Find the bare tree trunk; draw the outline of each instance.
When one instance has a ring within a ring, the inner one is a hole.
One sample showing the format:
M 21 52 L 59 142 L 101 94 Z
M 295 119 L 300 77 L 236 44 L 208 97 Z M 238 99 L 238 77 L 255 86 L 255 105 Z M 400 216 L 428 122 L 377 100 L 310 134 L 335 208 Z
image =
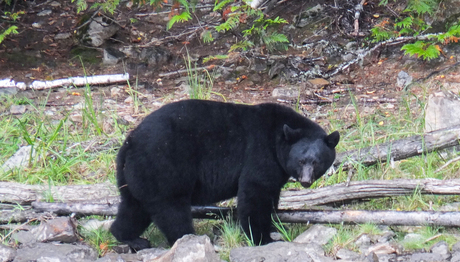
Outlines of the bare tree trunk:
M 294 211 L 284 210 L 279 210 L 275 213 L 281 222 L 296 223 L 313 223 L 338 224 L 342 223 L 351 224 L 369 223 L 383 225 L 396 225 L 419 226 L 429 225 L 444 226 L 460 226 L 460 212 L 410 211 L 369 211 L 349 210 L 341 211 L 333 210 L 329 211 L 313 210 L 298 210 Z M 117 206 L 109 206 L 100 204 L 76 205 L 68 205 L 64 203 L 42 203 L 38 202 L 32 204 L 35 211 L 43 211 L 56 213 L 59 215 L 67 215 L 71 213 L 75 213 L 81 215 L 115 215 Z M 235 214 L 231 208 L 211 207 L 192 207 L 192 213 L 194 218 L 205 218 L 209 219 L 224 218 L 229 214 Z M 24 222 L 34 214 L 38 214 L 28 211 L 23 215 L 15 214 L 15 216 L 10 218 L 9 222 Z M 0 222 L 5 222 L 4 217 L 0 217 Z
M 313 206 L 347 202 L 351 200 L 385 197 L 390 197 L 413 194 L 417 190 L 422 194 L 452 195 L 456 195 L 460 194 L 460 179 L 445 180 L 429 179 L 412 180 L 408 179 L 397 179 L 393 180 L 377 180 L 355 181 L 350 182 L 348 186 L 344 183 L 334 185 L 312 190 L 307 189 L 296 191 L 282 191 L 279 206 L 280 209 L 303 209 L 307 207 Z
M 297 223 L 325 223 L 338 224 L 343 223 L 350 224 L 369 223 L 381 225 L 395 225 L 418 226 L 425 226 L 429 225 L 434 226 L 460 226 L 460 212 L 446 212 L 424 211 L 415 212 L 413 211 L 370 211 L 349 210 L 345 211 L 295 211 L 291 212 L 285 211 L 278 213 L 278 216 L 282 222 Z
M 414 136 L 407 138 L 389 142 L 370 147 L 344 152 L 338 154 L 334 163 L 335 168 L 341 165 L 344 170 L 352 169 L 355 162 L 365 166 L 370 166 L 380 162 L 385 162 L 390 159 L 397 160 L 405 159 L 411 157 L 454 146 L 459 144 L 460 136 L 460 124 L 452 127 L 438 130 L 418 136 Z
M 460 179 L 445 180 L 427 179 L 416 180 L 400 179 L 394 180 L 372 180 L 351 182 L 348 186 L 344 183 L 317 189 L 306 189 L 295 191 L 282 191 L 279 206 L 280 209 L 303 209 L 307 207 L 313 206 L 347 202 L 351 200 L 384 197 L 389 197 L 413 194 L 417 189 L 421 194 L 460 195 Z M 28 205 L 32 202 L 44 202 L 52 198 L 56 207 L 63 208 L 58 202 L 70 203 L 76 208 L 78 204 L 101 204 L 107 207 L 119 203 L 118 189 L 111 184 L 78 185 L 53 187 L 47 188 L 42 186 L 32 185 L 25 185 L 14 183 L 0 182 L 0 202 L 7 203 L 13 203 L 23 205 Z M 80 213 L 85 213 L 84 209 Z

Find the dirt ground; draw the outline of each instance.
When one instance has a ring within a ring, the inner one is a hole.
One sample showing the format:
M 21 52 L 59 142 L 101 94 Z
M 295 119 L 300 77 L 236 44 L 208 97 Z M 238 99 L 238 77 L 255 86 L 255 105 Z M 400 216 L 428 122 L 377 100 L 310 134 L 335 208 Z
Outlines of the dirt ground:
M 76 4 L 67 1 L 40 0 L 33 2 L 16 2 L 14 7 L 3 4 L 2 9 L 14 12 L 25 10 L 25 14 L 20 16 L 18 34 L 9 36 L 0 44 L 0 79 L 11 78 L 17 81 L 49 80 L 85 75 L 111 74 L 129 72 L 133 83 L 138 80 L 140 93 L 150 94 L 149 99 L 159 102 L 167 101 L 173 95 L 173 100 L 184 99 L 187 95 L 181 88 L 181 83 L 176 77 L 160 79 L 159 74 L 184 69 L 183 57 L 187 49 L 199 61 L 210 55 L 226 54 L 230 45 L 236 41 L 235 32 L 229 32 L 219 37 L 213 44 L 203 44 L 195 34 L 174 38 L 161 45 L 172 53 L 173 59 L 169 64 L 159 67 L 132 67 L 128 62 L 109 66 L 102 64 L 102 48 L 92 48 L 92 55 L 80 58 L 78 50 L 85 47 L 78 41 L 79 27 L 87 17 L 94 14 L 94 8 L 77 14 Z M 397 74 L 403 69 L 413 77 L 414 81 L 419 80 L 438 70 L 446 69 L 457 62 L 460 47 L 457 45 L 445 46 L 441 57 L 428 62 L 414 57 L 404 56 L 398 45 L 385 47 L 367 56 L 361 64 L 356 64 L 327 80 L 331 83 L 321 87 L 305 82 L 294 83 L 303 88 L 300 98 L 302 109 L 311 117 L 315 118 L 330 109 L 330 103 L 321 102 L 321 94 L 325 94 L 336 101 L 335 106 L 345 106 L 350 104 L 349 92 L 352 92 L 360 104 L 371 107 L 382 104 L 393 104 L 386 110 L 398 110 L 401 94 L 406 91 L 396 86 Z M 106 45 L 120 46 L 125 45 L 148 45 L 152 37 L 159 38 L 179 35 L 197 23 L 197 19 L 190 23 L 178 24 L 170 31 L 164 30 L 169 11 L 156 12 L 149 6 L 135 7 L 124 1 L 113 15 L 113 19 L 122 27 L 117 34 L 108 41 Z M 248 103 L 258 103 L 266 101 L 293 103 L 293 101 L 272 97 L 273 88 L 287 86 L 277 77 L 270 80 L 266 74 L 262 75 L 262 81 L 255 83 L 244 78 L 244 72 L 240 74 L 242 81 L 226 81 L 220 78 L 215 81 L 213 91 L 223 95 L 227 100 Z M 327 7 L 323 14 L 324 18 L 312 26 L 294 30 L 289 35 L 292 44 L 300 45 L 306 42 L 314 42 L 322 39 L 342 46 L 354 41 L 359 45 L 364 45 L 366 37 L 352 37 L 346 33 L 347 25 L 333 17 L 341 14 Z M 312 7 L 320 3 L 330 5 L 333 1 L 309 1 L 293 0 L 284 2 L 269 13 L 271 17 L 281 16 L 292 24 L 299 11 Z M 361 30 L 369 36 L 369 30 L 377 21 L 371 14 L 386 12 L 375 1 L 368 1 L 361 23 Z M 453 68 L 431 76 L 428 80 L 432 82 L 460 82 L 460 74 Z M 57 92 L 52 94 L 48 102 L 49 106 L 67 104 L 74 104 L 80 97 L 72 96 L 63 97 Z M 426 83 L 422 81 L 417 85 L 413 85 L 410 90 L 416 97 L 426 93 Z M 276 54 L 305 57 L 304 51 L 290 47 L 287 52 Z M 234 61 L 235 66 L 246 64 L 245 54 L 235 53 L 241 58 Z M 62 40 L 54 40 L 56 33 L 70 33 L 72 37 Z M 325 61 L 321 66 L 325 68 L 336 66 L 337 61 Z M 267 55 L 262 48 L 251 51 L 251 55 Z M 198 10 L 195 17 L 200 19 L 210 12 Z M 101 87 L 99 91 L 110 95 L 110 87 Z M 44 10 L 52 10 L 51 14 L 44 16 L 38 15 Z M 438 84 L 427 84 L 434 89 L 439 88 Z M 129 18 L 136 18 L 137 22 L 131 24 Z M 37 96 L 41 92 L 32 92 L 29 96 Z M 119 102 L 124 101 L 127 96 L 117 98 Z M 221 101 L 221 95 L 212 98 Z M 317 34 L 323 30 L 328 33 Z M 319 112 L 316 116 L 311 112 Z

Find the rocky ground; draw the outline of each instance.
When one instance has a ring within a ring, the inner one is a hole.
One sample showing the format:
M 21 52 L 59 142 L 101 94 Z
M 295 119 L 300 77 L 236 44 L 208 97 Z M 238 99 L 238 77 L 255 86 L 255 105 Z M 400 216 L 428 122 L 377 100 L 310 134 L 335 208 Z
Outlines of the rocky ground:
M 211 99 L 254 104 L 269 101 L 295 106 L 297 103 L 304 114 L 330 129 L 330 118 L 350 119 L 355 118 L 349 94 L 354 95 L 363 115 L 380 111 L 395 115 L 406 106 L 401 98 L 408 95 L 420 98 L 439 91 L 460 94 L 460 75 L 456 67 L 460 51 L 459 44 L 444 46 L 441 58 L 428 61 L 402 55 L 399 45 L 386 46 L 368 54 L 358 63 L 354 63 L 331 77 L 325 77 L 339 66 L 351 61 L 367 50 L 364 38 L 350 36 L 352 19 L 347 19 L 347 5 L 334 10 L 332 1 L 310 1 L 292 0 L 286 1 L 270 12 L 270 16 L 282 16 L 290 22 L 282 30 L 292 40 L 288 52 L 269 54 L 262 47 L 246 52 L 232 52 L 227 59 L 204 63 L 203 59 L 210 55 L 226 54 L 229 46 L 238 40 L 233 33 L 217 34 L 215 43 L 205 44 L 199 39 L 196 18 L 193 23 L 179 24 L 170 31 L 164 29 L 169 12 L 155 13 L 151 7 L 135 7 L 126 2 L 109 19 L 90 10 L 79 14 L 71 1 L 50 1 L 18 2 L 12 11 L 25 10 L 26 14 L 19 19 L 19 34 L 8 37 L 0 45 L 0 79 L 12 79 L 29 83 L 35 80 L 54 80 L 73 76 L 128 73 L 146 111 L 151 111 L 171 101 L 189 98 L 189 86 L 183 62 L 188 50 L 192 62 L 211 71 L 215 79 Z M 324 245 L 337 233 L 334 227 L 313 226 L 292 243 L 278 242 L 262 247 L 242 247 L 231 251 L 229 261 L 460 261 L 460 243 L 451 248 L 444 242 L 439 242 L 428 250 L 407 253 L 391 239 L 396 233 L 384 226 L 379 235 L 363 234 L 358 239 L 349 239 L 357 247 L 353 251 L 344 249 L 335 250 L 332 255 L 324 252 Z M 14 233 L 18 246 L 0 246 L 0 261 L 150 261 L 159 256 L 158 261 L 220 261 L 214 253 L 218 246 L 213 246 L 207 237 L 187 237 L 176 244 L 170 251 L 155 249 L 130 254 L 110 252 L 100 259 L 94 249 L 79 241 L 73 222 L 67 218 L 50 224 L 64 229 L 56 232 L 47 231 L 47 223 Z M 121 119 L 129 123 L 139 123 L 146 113 L 134 112 L 132 97 L 127 93 L 128 85 L 93 86 L 93 96 L 103 97 L 103 106 L 116 112 Z M 63 106 L 70 111 L 80 106 L 83 99 L 81 89 L 56 88 L 52 92 L 31 90 L 23 91 L 12 87 L 0 89 L 0 94 L 19 94 L 32 99 L 47 97 L 47 108 L 50 114 L 57 114 Z M 389 10 L 378 6 L 378 1 L 368 1 L 360 21 L 361 29 L 367 36 L 373 24 L 378 23 L 375 14 L 388 14 Z M 91 38 L 85 23 L 90 16 L 96 20 L 95 24 L 108 23 L 101 34 L 110 36 Z M 220 13 L 211 13 L 209 8 L 204 7 L 197 12 L 200 21 L 222 19 Z M 69 118 L 78 123 L 82 115 L 78 113 L 71 113 Z M 421 237 L 409 231 L 405 233 L 407 239 Z M 390 3 L 390 8 L 397 11 L 401 8 L 398 3 Z M 26 108 L 9 109 L 18 110 L 5 113 L 21 114 Z M 318 14 L 306 12 L 319 4 Z M 129 19 L 134 17 L 138 21 L 132 24 Z M 326 112 L 337 112 L 332 117 Z

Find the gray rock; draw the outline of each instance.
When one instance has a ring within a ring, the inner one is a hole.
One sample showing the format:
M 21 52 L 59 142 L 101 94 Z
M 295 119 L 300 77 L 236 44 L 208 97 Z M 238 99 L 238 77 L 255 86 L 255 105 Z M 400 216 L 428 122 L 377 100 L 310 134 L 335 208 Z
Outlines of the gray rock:
M 159 257 L 155 258 L 155 261 L 162 262 L 222 262 L 214 249 L 214 248 L 210 241 L 209 237 L 205 235 L 200 236 L 192 235 L 186 235 L 176 241 L 176 242 L 171 249 Z
M 460 114 L 460 103 L 459 96 L 448 93 L 439 92 L 433 94 L 429 96 L 427 106 L 425 112 L 426 112 L 425 119 L 425 132 L 428 132 L 460 124 L 460 117 L 458 117 Z
M 54 1 L 50 3 L 50 6 L 55 7 L 60 7 L 61 5 L 62 4 L 56 1 Z
M 460 251 L 457 251 L 453 253 L 450 261 L 453 262 L 460 262 Z
M 380 243 L 385 243 L 390 241 L 396 234 L 392 231 L 387 231 L 382 234 L 382 235 L 378 237 L 377 241 Z
M 0 96 L 5 95 L 13 95 L 17 94 L 18 90 L 17 87 L 4 87 L 0 88 Z
M 78 236 L 77 238 L 75 227 L 75 223 L 72 218 L 66 217 L 60 217 L 50 220 L 42 221 L 38 227 L 31 231 L 37 236 L 37 240 L 42 242 L 57 241 L 68 243 L 72 243 L 78 241 Z
M 138 252 L 137 253 L 137 258 L 142 261 L 151 261 L 163 255 L 167 252 L 169 251 L 169 250 L 161 248 L 151 248 L 147 249 L 144 249 Z
M 300 91 L 298 87 L 290 86 L 287 86 L 283 87 L 279 87 L 275 88 L 272 92 L 272 96 L 276 98 L 295 98 L 299 97 L 300 93 Z
M 26 106 L 24 105 L 11 105 L 10 109 L 10 113 L 16 115 L 20 114 L 24 114 L 26 110 Z
M 316 244 L 306 244 L 283 242 L 275 242 L 264 246 L 236 248 L 230 251 L 230 262 L 251 262 L 255 261 L 274 262 L 282 261 L 287 262 L 296 262 L 300 261 L 305 262 L 325 262 L 332 261 L 332 259 L 324 256 L 324 252 L 320 246 Z
M 121 60 L 125 58 L 125 54 L 122 52 L 114 48 L 108 47 L 103 50 L 103 64 L 110 65 L 114 65 L 121 61 Z
M 22 247 L 17 250 L 17 254 L 13 262 L 47 261 L 60 262 L 94 262 L 97 258 L 97 252 L 91 248 L 87 246 L 83 245 L 62 244 L 48 243 L 36 243 L 26 246 Z
M 342 248 L 337 251 L 336 256 L 337 257 L 341 259 L 348 260 L 355 260 L 359 259 L 361 255 L 360 254 L 347 249 Z
M 331 227 L 327 227 L 322 225 L 316 224 L 311 227 L 306 231 L 297 237 L 295 238 L 293 242 L 300 243 L 316 243 L 320 245 L 324 245 L 328 243 L 337 233 L 337 229 Z
M 379 254 L 381 255 L 377 255 L 378 259 L 378 262 L 392 262 L 396 261 L 396 254 Z
M 445 261 L 441 255 L 436 253 L 415 253 L 411 255 L 410 262 L 440 262 Z
M 149 67 L 156 67 L 165 65 L 171 61 L 172 57 L 172 55 L 169 50 L 158 46 L 153 46 L 155 47 L 150 47 L 142 49 L 140 53 L 139 58 L 144 61 L 147 62 Z
M 411 76 L 407 73 L 403 71 L 401 71 L 398 73 L 397 80 L 397 86 L 401 88 L 405 88 L 407 86 L 412 83 L 412 76 Z
M 460 253 L 460 241 L 456 243 L 452 246 L 452 251 L 454 252 L 459 251 Z
M 304 27 L 311 23 L 315 17 L 319 17 L 319 15 L 323 10 L 324 9 L 323 5 L 319 4 L 307 10 L 302 12 L 299 16 L 295 16 L 294 19 L 295 25 L 298 27 Z
M 273 65 L 270 69 L 268 73 L 269 78 L 272 79 L 280 73 L 285 67 L 285 65 L 281 63 L 277 62 L 277 63 Z
M 102 45 L 105 41 L 111 37 L 119 30 L 119 26 L 111 22 L 103 17 L 95 17 L 89 24 L 88 29 L 86 33 L 89 38 L 89 43 L 93 46 L 97 47 Z
M 3 164 L 1 168 L 4 172 L 8 172 L 12 169 L 21 167 L 27 165 L 30 159 L 31 154 L 32 150 L 32 146 L 28 145 L 30 146 L 25 146 L 21 147 L 18 151 Z M 34 151 L 33 156 L 36 155 Z
M 13 248 L 6 246 L 2 244 L 0 244 L 0 261 L 3 262 L 8 262 L 13 261 L 13 260 L 16 255 L 16 250 Z
M 377 254 L 376 254 L 373 252 L 369 253 L 365 258 L 364 261 L 369 262 L 379 262 L 379 258 L 378 258 Z
M 371 242 L 371 238 L 366 234 L 362 234 L 355 242 L 355 243 L 358 247 L 360 252 L 367 255 L 369 248 L 370 247 L 372 243 Z
M 52 12 L 52 10 L 44 10 L 40 12 L 36 15 L 39 16 L 47 16 L 51 14 Z
M 105 256 L 98 259 L 94 262 L 139 262 L 143 260 L 138 259 L 138 258 L 137 254 L 122 254 L 110 253 L 106 255 Z
M 37 242 L 36 236 L 34 234 L 29 231 L 22 231 L 22 230 L 12 234 L 12 238 L 19 243 L 24 244 L 28 244 Z
M 55 35 L 54 39 L 57 40 L 63 40 L 71 37 L 71 33 L 59 33 Z
M 438 242 L 431 247 L 430 250 L 433 253 L 440 254 L 443 258 L 444 260 L 448 260 L 451 256 L 448 245 L 445 241 L 442 241 Z

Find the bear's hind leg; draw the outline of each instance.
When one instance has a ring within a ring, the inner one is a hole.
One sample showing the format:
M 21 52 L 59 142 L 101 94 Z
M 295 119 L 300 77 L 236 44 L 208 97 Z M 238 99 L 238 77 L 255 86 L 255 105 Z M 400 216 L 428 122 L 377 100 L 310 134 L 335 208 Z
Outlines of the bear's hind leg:
M 189 198 L 185 197 L 184 198 L 156 201 L 145 205 L 147 210 L 151 214 L 151 218 L 165 236 L 172 247 L 176 240 L 187 234 L 194 234 L 195 232 L 193 227 L 193 223 L 191 211 L 191 206 Z
M 130 200 L 122 197 L 122 200 L 120 204 L 118 209 L 118 213 L 115 220 L 110 229 L 111 232 L 115 237 L 118 241 L 128 244 L 130 248 L 134 251 L 138 251 L 143 249 L 150 248 L 150 244 L 148 240 L 139 237 L 151 223 L 150 216 L 142 208 L 140 203 L 134 199 Z

